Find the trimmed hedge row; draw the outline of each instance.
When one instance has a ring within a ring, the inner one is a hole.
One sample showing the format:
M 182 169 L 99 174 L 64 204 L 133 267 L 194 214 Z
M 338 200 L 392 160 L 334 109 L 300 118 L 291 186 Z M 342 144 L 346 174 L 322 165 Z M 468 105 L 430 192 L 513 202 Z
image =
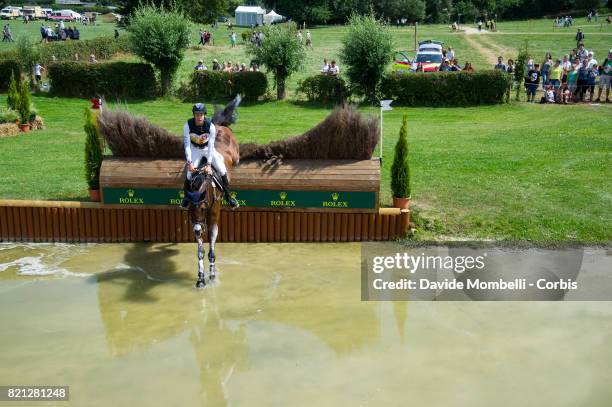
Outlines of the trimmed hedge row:
M 57 62 L 49 65 L 48 74 L 51 85 L 50 93 L 57 96 L 80 97 L 90 98 L 96 95 L 100 95 L 104 97 L 133 98 L 147 98 L 154 97 L 157 93 L 158 88 L 154 70 L 151 65 L 144 63 L 114 62 L 94 64 L 81 62 Z
M 131 44 L 129 36 L 125 35 L 115 39 L 112 37 L 101 37 L 89 40 L 77 40 L 57 41 L 44 44 L 40 47 L 41 51 L 41 60 L 44 66 L 51 62 L 53 54 L 59 61 L 74 61 L 74 55 L 78 53 L 81 60 L 87 61 L 91 54 L 95 55 L 96 59 L 101 60 L 108 59 L 120 53 L 127 53 L 131 51 Z
M 298 93 L 304 93 L 307 99 L 310 101 L 320 102 L 326 104 L 330 103 L 337 104 L 345 102 L 350 95 L 350 91 L 347 86 L 345 80 L 338 76 L 322 75 L 316 75 L 307 78 L 299 82 L 297 90 Z
M 21 72 L 20 65 L 17 61 L 13 60 L 0 60 L 0 91 L 5 92 L 7 91 L 10 82 L 11 72 L 14 72 L 15 79 L 18 80 Z
M 197 71 L 192 74 L 190 82 L 182 87 L 181 94 L 185 99 L 194 100 L 219 100 L 233 98 L 236 94 L 240 93 L 245 101 L 255 101 L 266 93 L 268 85 L 267 78 L 265 74 L 261 72 L 239 72 L 235 73 L 212 71 Z
M 418 73 L 412 74 L 392 74 L 384 78 L 381 89 L 385 99 L 394 99 L 394 104 L 410 106 L 465 106 L 502 103 L 506 101 L 509 96 L 509 92 L 512 79 L 510 75 L 500 71 L 463 72 Z

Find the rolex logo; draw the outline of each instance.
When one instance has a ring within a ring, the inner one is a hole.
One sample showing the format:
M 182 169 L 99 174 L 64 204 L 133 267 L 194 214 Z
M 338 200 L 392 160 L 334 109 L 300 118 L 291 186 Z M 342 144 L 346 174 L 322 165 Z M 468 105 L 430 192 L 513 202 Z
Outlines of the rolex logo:
M 181 190 L 179 193 L 179 196 L 182 200 L 185 196 L 185 192 Z
M 135 193 L 133 189 L 129 189 L 131 190 L 128 190 L 128 197 L 132 198 L 134 196 L 134 192 Z
M 280 192 L 279 197 L 280 195 L 281 200 L 285 200 L 287 196 L 287 193 L 285 192 Z
M 337 201 L 339 197 L 339 194 L 337 193 L 332 193 L 331 196 L 333 200 L 333 201 Z

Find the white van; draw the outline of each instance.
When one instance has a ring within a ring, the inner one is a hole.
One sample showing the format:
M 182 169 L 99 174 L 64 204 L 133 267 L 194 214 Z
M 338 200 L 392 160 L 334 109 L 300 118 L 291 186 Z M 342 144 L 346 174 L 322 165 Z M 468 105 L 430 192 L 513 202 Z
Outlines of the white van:
M 20 17 L 20 13 L 19 10 L 11 7 L 7 7 L 0 10 L 0 18 L 4 20 L 8 20 L 15 19 Z
M 62 20 L 65 21 L 74 21 L 81 20 L 82 16 L 78 13 L 71 10 L 60 10 L 58 11 L 53 11 L 50 17 L 49 16 L 49 20 L 58 21 Z

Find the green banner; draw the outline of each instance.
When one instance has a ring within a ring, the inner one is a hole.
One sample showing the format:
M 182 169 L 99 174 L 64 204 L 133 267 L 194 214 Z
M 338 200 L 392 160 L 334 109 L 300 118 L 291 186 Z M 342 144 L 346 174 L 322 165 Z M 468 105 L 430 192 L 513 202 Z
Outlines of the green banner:
M 330 191 L 276 190 L 236 190 L 231 193 L 242 207 L 279 208 L 311 208 L 334 209 L 374 209 L 376 205 L 376 192 Z M 104 187 L 103 192 L 103 203 L 108 204 L 133 205 L 179 205 L 184 195 L 182 190 L 175 189 L 133 188 L 114 188 Z

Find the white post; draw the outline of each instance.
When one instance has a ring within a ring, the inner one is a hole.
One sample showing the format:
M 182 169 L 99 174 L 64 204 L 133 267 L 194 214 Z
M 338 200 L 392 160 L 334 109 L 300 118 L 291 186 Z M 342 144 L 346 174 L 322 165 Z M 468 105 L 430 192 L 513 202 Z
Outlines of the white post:
M 379 141 L 380 149 L 379 157 L 381 166 L 382 166 L 383 146 L 383 111 L 392 110 L 391 106 L 392 100 L 382 100 L 380 103 L 380 137 Z

